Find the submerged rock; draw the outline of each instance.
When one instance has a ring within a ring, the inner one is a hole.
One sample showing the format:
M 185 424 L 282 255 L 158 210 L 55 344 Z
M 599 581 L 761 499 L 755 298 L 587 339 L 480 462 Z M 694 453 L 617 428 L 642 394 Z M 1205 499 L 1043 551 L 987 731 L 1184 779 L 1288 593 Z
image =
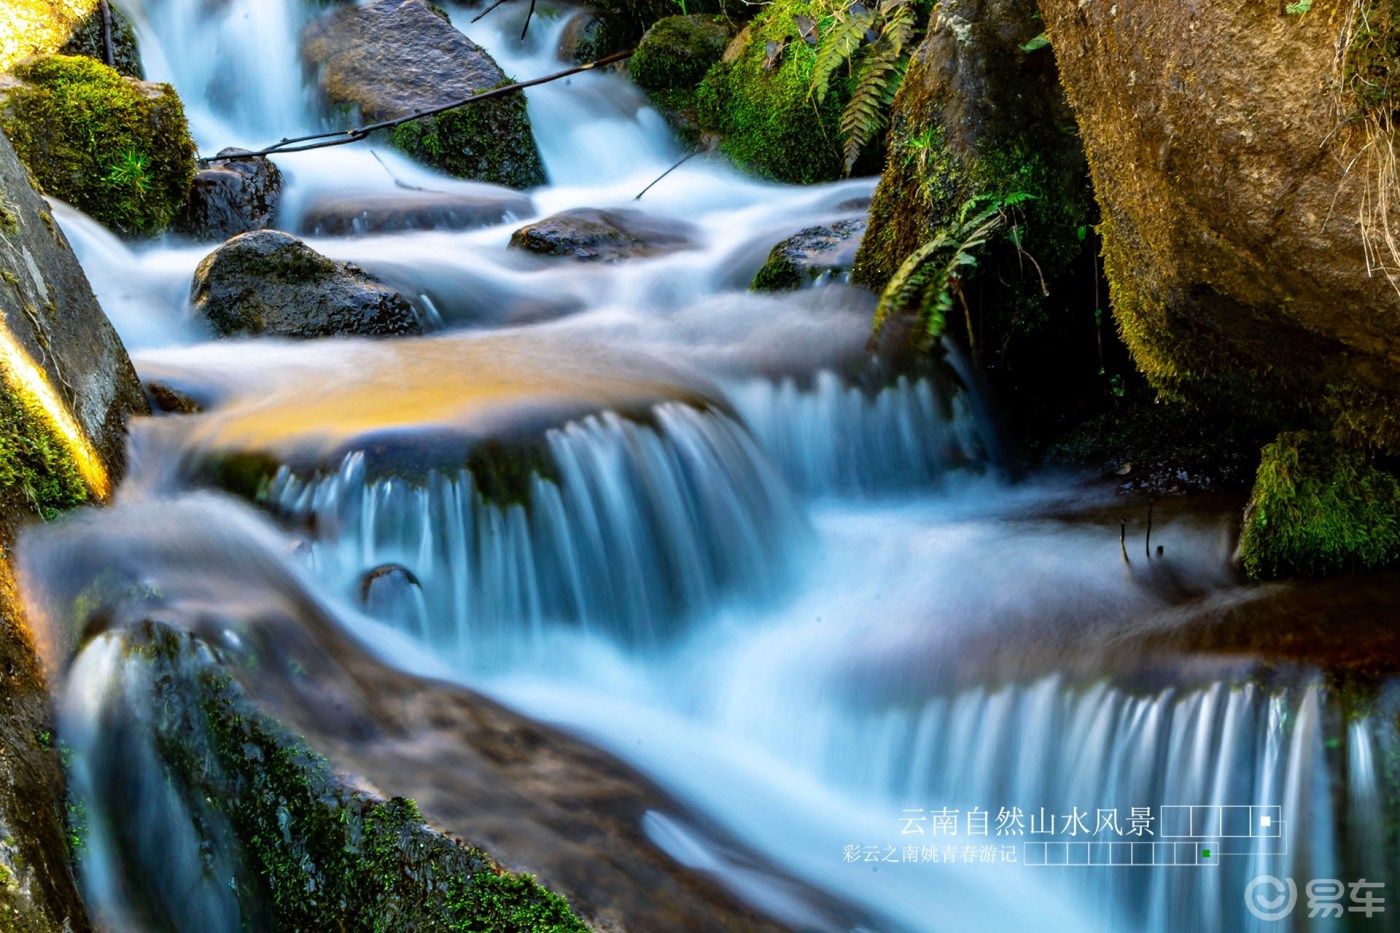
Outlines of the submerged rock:
M 622 260 L 662 255 L 685 249 L 694 244 L 696 232 L 686 224 L 659 219 L 640 211 L 625 209 L 602 210 L 584 208 L 566 211 L 519 229 L 512 234 L 509 246 L 541 255 L 566 257 L 581 261 L 617 262 Z
M 533 202 L 524 195 L 501 189 L 487 189 L 483 186 L 484 193 L 479 195 L 405 190 L 391 194 L 329 195 L 315 199 L 305 210 L 299 227 L 304 234 L 319 236 L 347 236 L 419 230 L 465 230 L 501 223 L 511 218 L 529 215 L 533 210 Z
M 80 265 L 8 141 L 0 135 L 0 304 L 5 310 L 0 342 L 5 348 L 0 373 L 0 679 L 0 927 L 25 933 L 83 932 L 90 928 L 74 879 L 65 814 L 67 807 L 51 704 L 33 634 L 18 601 L 10 563 L 16 527 L 107 494 L 122 475 L 126 418 L 147 409 L 132 367 L 118 337 L 99 308 Z
M 242 233 L 268 228 L 273 225 L 282 189 L 282 176 L 276 165 L 263 156 L 244 159 L 219 161 L 197 171 L 194 177 L 189 199 L 178 225 L 181 232 L 201 240 L 222 241 Z M 229 147 L 219 152 L 219 156 L 239 154 L 247 151 Z
M 1094 188 L 1103 212 L 1104 265 L 1117 324 L 1138 366 L 1164 396 L 1245 416 L 1271 429 L 1333 427 L 1351 443 L 1400 450 L 1400 297 L 1392 280 L 1400 264 L 1383 236 L 1400 222 L 1394 180 L 1375 159 L 1393 153 L 1392 117 L 1400 82 L 1393 59 L 1400 26 L 1388 4 L 1334 4 L 1301 16 L 1278 5 L 1205 3 L 1168 7 L 1140 0 L 1099 3 L 1040 0 L 1045 22 L 1093 171 Z M 1355 29 L 1357 16 L 1369 16 L 1369 26 Z
M 160 234 L 175 221 L 186 202 L 195 170 L 195 152 L 181 103 L 171 86 L 127 79 L 100 63 L 82 57 L 54 56 L 26 61 L 14 70 L 19 82 L 0 88 L 0 125 L 45 193 L 70 203 L 120 234 L 146 237 Z
M 767 260 L 754 277 L 751 287 L 755 290 L 766 291 L 794 290 L 816 282 L 824 277 L 839 278 L 849 274 L 858 247 L 867 225 L 864 219 L 842 220 L 830 225 L 806 228 L 774 246 Z
M 357 109 L 364 121 L 380 122 L 440 106 L 510 82 L 491 57 L 424 0 L 381 0 L 371 4 L 338 8 L 311 22 L 301 33 L 301 53 L 306 63 L 315 70 L 322 95 L 331 107 Z M 531 132 L 523 95 L 517 93 L 407 123 L 391 131 L 392 144 L 418 161 L 455 176 L 521 188 L 535 187 L 545 182 L 543 166 Z
M 337 262 L 319 254 L 294 237 L 280 231 L 264 230 L 236 236 L 205 258 L 196 269 L 191 295 L 194 312 L 223 336 L 262 334 L 303 339 L 347 335 L 387 336 L 422 333 L 422 326 L 412 306 L 400 295 L 354 264 Z

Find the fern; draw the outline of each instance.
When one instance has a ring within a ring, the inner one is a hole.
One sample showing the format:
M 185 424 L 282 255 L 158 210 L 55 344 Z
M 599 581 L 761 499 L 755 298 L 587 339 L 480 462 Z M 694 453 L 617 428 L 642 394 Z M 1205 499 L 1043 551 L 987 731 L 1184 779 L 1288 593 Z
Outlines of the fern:
M 971 269 L 977 265 L 977 254 L 992 236 L 1007 223 L 1008 212 L 1011 207 L 1028 199 L 1027 195 L 1014 195 L 1006 199 L 996 199 L 983 196 L 967 202 L 959 213 L 958 219 L 912 253 L 903 263 L 887 285 L 879 300 L 875 313 L 874 334 L 878 336 L 892 315 L 910 310 L 917 310 L 921 327 L 920 344 L 925 346 L 942 337 L 955 301 L 960 296 L 963 280 Z
M 809 89 L 809 96 L 815 96 L 818 103 L 823 102 L 828 93 L 832 76 L 853 58 L 864 42 L 866 32 L 872 27 L 875 14 L 867 9 L 859 14 L 837 14 L 820 36 L 816 52 L 816 59 Z
M 846 173 L 850 174 L 863 149 L 887 125 L 889 111 L 908 64 L 910 45 L 916 31 L 915 11 L 908 0 L 883 0 L 875 13 L 857 3 L 836 14 L 819 39 L 814 70 L 809 92 L 819 103 L 825 100 L 833 77 L 844 64 L 852 69 L 854 89 L 842 112 L 840 122 Z

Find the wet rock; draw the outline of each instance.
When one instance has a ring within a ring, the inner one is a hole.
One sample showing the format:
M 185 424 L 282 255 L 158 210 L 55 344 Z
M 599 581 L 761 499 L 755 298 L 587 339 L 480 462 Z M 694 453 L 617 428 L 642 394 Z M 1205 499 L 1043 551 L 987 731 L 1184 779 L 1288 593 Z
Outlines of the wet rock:
M 639 211 L 624 209 L 602 210 L 583 208 L 563 212 L 519 229 L 511 236 L 510 247 L 542 255 L 566 257 L 585 262 L 610 262 L 667 254 L 687 248 L 695 243 L 696 231 L 688 225 L 672 221 L 663 221 Z
M 196 270 L 191 296 L 195 313 L 223 336 L 263 334 L 296 338 L 310 338 L 349 335 L 388 336 L 420 333 L 423 327 L 410 303 L 356 265 L 332 261 L 285 232 L 266 230 L 236 236 L 205 258 Z
M 0 340 L 7 346 L 4 383 L 0 390 L 0 673 L 0 832 L 0 926 L 19 931 L 87 931 L 90 925 L 76 887 L 64 815 L 67 803 L 45 674 L 11 574 L 11 551 L 17 527 L 106 494 L 122 475 L 127 417 L 148 411 L 126 351 L 98 305 L 80 265 L 8 141 L 0 135 L 0 305 L 5 311 Z M 57 418 L 66 416 L 92 445 L 89 451 L 65 438 Z M 41 379 L 54 394 L 50 403 L 35 391 Z M 16 369 L 16 356 L 32 361 L 33 370 Z
M 527 196 L 499 189 L 491 194 L 472 195 L 409 191 L 377 195 L 329 195 L 316 199 L 305 211 L 300 226 L 302 233 L 318 236 L 346 236 L 420 230 L 464 230 L 501 223 L 513 217 L 528 216 L 533 210 L 533 203 Z
M 187 204 L 177 226 L 181 232 L 201 240 L 222 241 L 242 233 L 268 228 L 273 225 L 282 189 L 282 175 L 274 163 L 264 157 L 215 162 L 196 172 Z M 219 152 L 220 156 L 239 154 L 247 151 L 229 147 Z
M 826 278 L 840 279 L 849 275 L 861 237 L 866 229 L 866 221 L 862 219 L 842 220 L 830 225 L 807 228 L 774 246 L 766 262 L 754 277 L 752 289 L 765 291 L 794 290 Z
M 616 15 L 596 10 L 581 10 L 571 15 L 563 30 L 558 48 L 559 57 L 563 60 L 584 64 L 626 49 L 630 45 L 626 27 Z
M 320 91 L 331 108 L 356 108 L 365 121 L 376 122 L 396 118 L 456 101 L 510 81 L 487 53 L 455 28 L 425 0 L 381 0 L 367 5 L 336 8 L 310 23 L 301 34 L 301 54 L 306 64 L 315 70 Z M 523 95 L 512 94 L 402 125 L 389 134 L 394 146 L 422 163 L 455 176 L 521 188 L 536 187 L 545 181 L 542 163 L 531 132 Z
M 115 231 L 129 236 L 148 237 L 162 233 L 178 216 L 186 202 L 195 169 L 195 152 L 180 100 L 170 85 L 137 81 L 122 76 L 98 62 L 83 57 L 53 56 L 25 61 L 14 70 L 18 82 L 0 89 L 0 126 L 46 193 L 68 202 Z

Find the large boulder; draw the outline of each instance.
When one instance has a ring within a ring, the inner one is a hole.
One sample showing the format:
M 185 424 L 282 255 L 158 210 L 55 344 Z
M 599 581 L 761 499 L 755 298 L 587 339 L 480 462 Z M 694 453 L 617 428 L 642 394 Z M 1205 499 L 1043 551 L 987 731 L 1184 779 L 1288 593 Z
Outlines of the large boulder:
M 639 211 L 624 209 L 602 210 L 584 208 L 565 211 L 518 229 L 512 235 L 509 246 L 544 256 L 566 257 L 585 262 L 615 262 L 627 259 L 662 255 L 687 248 L 695 243 L 695 231 L 683 224 L 663 221 Z
M 357 266 L 328 259 L 289 234 L 270 229 L 236 236 L 207 256 L 197 267 L 190 295 L 195 314 L 221 335 L 268 335 L 303 339 L 347 335 L 385 336 L 421 333 L 422 325 L 410 302 Z
M 6 71 L 22 60 L 35 55 L 56 53 L 85 56 L 105 61 L 105 43 L 103 37 L 103 18 L 99 0 L 6 0 L 0 7 L 0 71 Z M 113 66 L 123 75 L 138 78 L 143 77 L 134 29 L 125 15 L 110 3 Z
M 118 233 L 142 238 L 160 234 L 177 218 L 187 199 L 195 169 L 195 151 L 180 100 L 170 85 L 143 82 L 122 76 L 100 63 L 84 57 L 55 56 L 26 60 L 13 71 L 18 81 L 0 82 L 0 125 L 44 192 L 72 204 Z
M 630 38 L 625 25 L 613 14 L 603 11 L 585 9 L 573 13 L 566 22 L 559 41 L 558 53 L 561 60 L 584 64 L 628 48 Z
M 242 233 L 272 227 L 283 187 L 280 170 L 267 157 L 259 157 L 215 161 L 195 173 L 188 201 L 177 225 L 181 232 L 200 240 L 222 241 Z M 229 147 L 217 153 L 220 157 L 242 154 L 247 151 Z
M 452 26 L 445 16 L 424 0 L 381 0 L 367 5 L 336 8 L 313 21 L 301 32 L 301 53 L 306 64 L 315 70 L 320 91 L 330 107 L 357 108 L 364 121 L 381 122 L 440 106 L 510 82 L 486 52 Z M 532 137 L 524 97 L 517 93 L 407 123 L 391 131 L 394 145 L 418 161 L 455 176 L 523 188 L 542 185 L 545 177 L 540 155 Z
M 1245 416 L 1269 428 L 1331 428 L 1352 445 L 1400 449 L 1400 295 L 1393 280 L 1397 258 L 1381 240 L 1400 223 L 1394 187 L 1391 123 L 1399 80 L 1393 51 L 1400 27 L 1388 4 L 1315 3 L 1307 14 L 1280 4 L 1039 1 L 1092 168 L 1094 188 L 1103 212 L 1104 261 L 1117 325 L 1138 365 L 1163 395 Z
M 730 29 L 708 16 L 690 15 L 668 17 L 659 21 L 648 30 L 628 63 L 629 72 L 640 87 L 650 92 L 680 89 L 692 89 L 698 85 L 709 69 L 721 59 L 731 39 Z
M 0 926 L 19 931 L 83 931 L 90 928 L 73 878 L 67 828 L 64 782 L 54 731 L 54 718 L 33 635 L 16 600 L 9 561 L 15 530 L 22 524 L 108 493 L 122 473 L 126 419 L 147 409 L 136 376 L 117 335 L 101 311 L 74 254 L 8 141 L 0 134 L 0 302 L 4 319 L 0 338 L 0 568 L 0 748 Z

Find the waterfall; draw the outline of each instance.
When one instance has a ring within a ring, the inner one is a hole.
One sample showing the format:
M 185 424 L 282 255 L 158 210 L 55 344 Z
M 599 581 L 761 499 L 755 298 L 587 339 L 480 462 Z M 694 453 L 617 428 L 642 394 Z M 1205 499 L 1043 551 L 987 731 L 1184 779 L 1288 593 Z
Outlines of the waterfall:
M 531 474 L 525 502 L 485 501 L 470 470 L 431 473 L 421 481 L 367 478 L 363 454 L 350 454 L 335 474 L 307 481 L 283 468 L 266 497 L 275 510 L 315 529 L 309 556 L 318 574 L 349 590 L 366 571 L 383 564 L 402 564 L 421 582 L 404 594 L 426 604 L 411 617 L 424 619 L 426 643 L 484 664 L 492 646 L 523 639 L 540 644 L 561 624 L 603 637 L 648 644 L 674 633 L 683 619 L 713 611 L 726 596 L 755 596 L 780 586 L 805 522 L 801 507 L 743 430 L 724 415 L 668 403 L 652 409 L 653 425 L 638 424 L 607 412 L 546 433 L 549 465 L 558 478 Z

